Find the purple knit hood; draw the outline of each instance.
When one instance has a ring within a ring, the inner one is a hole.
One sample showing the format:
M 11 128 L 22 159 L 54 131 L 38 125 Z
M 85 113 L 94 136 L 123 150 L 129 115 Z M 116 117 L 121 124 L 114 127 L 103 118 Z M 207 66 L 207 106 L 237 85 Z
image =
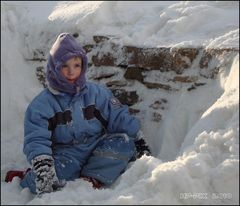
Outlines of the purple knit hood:
M 60 34 L 50 50 L 50 54 L 48 59 L 46 76 L 49 83 L 50 87 L 61 92 L 72 94 L 75 94 L 85 86 L 86 80 L 85 74 L 87 69 L 87 63 L 88 65 L 86 53 L 80 45 L 71 34 L 67 33 L 63 33 L 61 34 Z M 60 72 L 62 65 L 67 61 L 73 57 L 77 57 L 76 56 L 81 58 L 82 60 L 82 67 L 81 74 L 77 81 L 73 84 L 69 82 L 68 81 Z

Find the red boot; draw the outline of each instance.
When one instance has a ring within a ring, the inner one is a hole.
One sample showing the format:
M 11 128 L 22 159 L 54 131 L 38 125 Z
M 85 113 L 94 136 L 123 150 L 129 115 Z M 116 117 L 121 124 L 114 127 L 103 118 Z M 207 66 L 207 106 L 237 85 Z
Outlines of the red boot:
M 89 182 L 91 182 L 94 189 L 99 189 L 105 185 L 98 180 L 92 177 L 83 176 L 79 177 Z
M 7 172 L 5 179 L 5 182 L 12 182 L 13 178 L 17 176 L 18 177 L 22 180 L 27 172 L 31 170 L 29 167 L 26 171 L 15 170 L 11 170 Z

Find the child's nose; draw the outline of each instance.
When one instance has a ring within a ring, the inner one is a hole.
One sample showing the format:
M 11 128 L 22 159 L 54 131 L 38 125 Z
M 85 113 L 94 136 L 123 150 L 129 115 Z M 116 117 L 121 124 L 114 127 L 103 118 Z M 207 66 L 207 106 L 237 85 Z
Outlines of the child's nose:
M 69 73 L 71 73 L 75 70 L 74 69 L 73 67 L 69 67 Z

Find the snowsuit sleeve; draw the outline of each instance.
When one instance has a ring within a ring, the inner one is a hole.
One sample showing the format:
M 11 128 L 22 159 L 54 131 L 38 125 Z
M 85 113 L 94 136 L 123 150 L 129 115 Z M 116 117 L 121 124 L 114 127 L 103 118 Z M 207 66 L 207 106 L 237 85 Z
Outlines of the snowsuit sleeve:
M 31 163 L 31 160 L 35 157 L 39 155 L 45 154 L 48 155 L 52 155 L 52 151 L 51 146 L 52 143 L 51 138 L 51 131 L 48 130 L 48 118 L 46 112 L 47 108 L 46 105 L 47 104 L 40 101 L 34 100 L 28 107 L 25 114 L 24 125 L 24 144 L 23 151 L 24 153 L 27 157 L 28 162 Z
M 135 139 L 140 128 L 140 124 L 139 120 L 134 117 L 135 116 L 130 115 L 127 105 L 122 105 L 117 98 L 114 97 L 112 93 L 108 88 L 102 86 L 101 85 L 99 89 L 99 93 L 97 96 L 97 105 L 100 109 L 101 113 L 103 113 L 104 118 L 106 118 L 107 122 L 107 131 L 110 133 L 125 133 L 129 136 Z

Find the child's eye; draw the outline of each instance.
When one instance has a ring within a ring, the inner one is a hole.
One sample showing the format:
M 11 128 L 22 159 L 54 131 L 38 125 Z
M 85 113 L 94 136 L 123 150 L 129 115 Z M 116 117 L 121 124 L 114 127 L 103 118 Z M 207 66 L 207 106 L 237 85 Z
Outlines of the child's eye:
M 79 64 L 75 64 L 75 67 L 81 67 L 81 65 Z
M 62 65 L 63 68 L 67 67 L 67 65 Z

